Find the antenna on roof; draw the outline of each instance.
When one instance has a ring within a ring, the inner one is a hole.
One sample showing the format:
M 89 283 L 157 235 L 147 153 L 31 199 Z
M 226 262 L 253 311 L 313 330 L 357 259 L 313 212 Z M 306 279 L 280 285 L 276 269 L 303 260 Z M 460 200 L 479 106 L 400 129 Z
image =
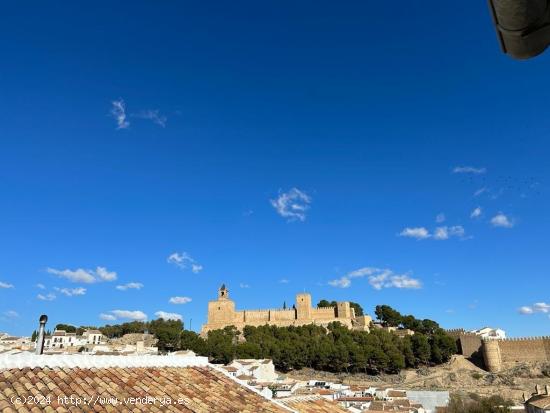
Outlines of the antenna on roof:
M 48 316 L 44 314 L 40 316 L 39 321 L 39 330 L 37 339 L 36 344 L 35 354 L 39 355 L 43 354 L 44 343 L 45 337 L 45 326 L 48 320 Z

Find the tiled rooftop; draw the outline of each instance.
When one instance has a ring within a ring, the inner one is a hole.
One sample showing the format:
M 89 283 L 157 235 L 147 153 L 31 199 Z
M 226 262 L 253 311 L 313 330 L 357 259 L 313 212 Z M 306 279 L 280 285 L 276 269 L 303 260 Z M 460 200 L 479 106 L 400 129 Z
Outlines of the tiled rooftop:
M 301 413 L 348 413 L 350 412 L 336 403 L 328 400 L 320 396 L 296 396 L 277 400 L 284 405 Z
M 158 412 L 162 411 L 185 412 L 232 412 L 255 413 L 259 412 L 288 413 L 287 409 L 262 397 L 246 387 L 240 385 L 222 373 L 208 367 L 140 367 L 122 368 L 118 367 L 104 368 L 59 368 L 39 367 L 32 369 L 27 367 L 20 369 L 12 369 L 0 370 L 0 413 L 44 412 L 48 413 L 61 412 Z M 31 396 L 38 397 L 51 396 L 50 402 L 43 401 L 41 406 L 26 404 L 14 404 L 14 397 L 27 398 Z M 62 403 L 65 396 L 85 403 L 77 407 L 75 402 Z M 151 398 L 138 403 L 127 398 Z M 172 400 L 172 404 L 162 407 L 160 401 Z M 299 410 L 306 412 L 339 411 L 337 410 Z

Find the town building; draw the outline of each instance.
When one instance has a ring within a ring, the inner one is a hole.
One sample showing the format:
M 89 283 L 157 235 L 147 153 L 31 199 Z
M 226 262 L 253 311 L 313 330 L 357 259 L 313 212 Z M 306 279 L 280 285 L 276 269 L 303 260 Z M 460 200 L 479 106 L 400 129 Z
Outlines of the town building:
M 241 331 L 246 326 L 276 325 L 280 327 L 313 324 L 325 326 L 332 322 L 339 322 L 348 327 L 359 330 L 368 331 L 372 320 L 371 316 L 356 316 L 354 311 L 349 302 L 338 302 L 336 306 L 322 307 L 312 307 L 311 295 L 306 293 L 296 294 L 296 304 L 290 309 L 241 310 L 236 310 L 235 302 L 229 298 L 229 290 L 223 284 L 218 291 L 218 299 L 209 302 L 208 307 L 207 323 L 202 326 L 202 336 L 211 330 L 222 329 L 228 326 L 234 326 Z
M 544 386 L 544 391 L 542 391 L 538 385 L 535 388 L 535 392 L 531 394 L 529 398 L 525 400 L 524 405 L 525 411 L 527 413 L 550 413 L 550 401 L 549 386 L 547 385 Z M 525 399 L 525 394 L 523 398 Z
M 483 327 L 483 328 L 475 330 L 470 331 L 470 333 L 474 334 L 482 338 L 483 339 L 505 339 L 506 337 L 506 332 L 503 330 L 499 328 Z

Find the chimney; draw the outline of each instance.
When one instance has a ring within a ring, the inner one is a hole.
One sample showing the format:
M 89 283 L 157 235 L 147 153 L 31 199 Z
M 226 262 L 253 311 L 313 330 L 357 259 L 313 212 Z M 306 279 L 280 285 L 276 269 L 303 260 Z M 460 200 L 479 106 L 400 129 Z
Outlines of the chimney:
M 523 392 L 522 397 L 524 404 L 527 400 L 526 397 L 525 392 Z
M 44 343 L 45 337 L 45 326 L 48 320 L 48 316 L 44 314 L 40 316 L 39 323 L 39 328 L 36 346 L 35 354 L 39 355 L 43 354 Z
M 548 385 L 545 385 L 545 395 L 549 395 L 549 389 Z
M 538 395 L 540 394 L 539 386 L 537 383 L 535 386 L 535 394 Z

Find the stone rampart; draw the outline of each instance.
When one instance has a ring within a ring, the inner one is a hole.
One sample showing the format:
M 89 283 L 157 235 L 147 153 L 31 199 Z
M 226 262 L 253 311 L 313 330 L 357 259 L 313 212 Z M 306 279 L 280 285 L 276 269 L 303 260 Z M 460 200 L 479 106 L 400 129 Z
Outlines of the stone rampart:
M 482 344 L 482 351 L 485 363 L 489 371 L 493 372 L 497 372 L 505 368 L 513 367 L 515 364 L 523 362 L 550 362 L 550 336 L 544 337 L 514 338 L 496 340 L 484 340 Z

